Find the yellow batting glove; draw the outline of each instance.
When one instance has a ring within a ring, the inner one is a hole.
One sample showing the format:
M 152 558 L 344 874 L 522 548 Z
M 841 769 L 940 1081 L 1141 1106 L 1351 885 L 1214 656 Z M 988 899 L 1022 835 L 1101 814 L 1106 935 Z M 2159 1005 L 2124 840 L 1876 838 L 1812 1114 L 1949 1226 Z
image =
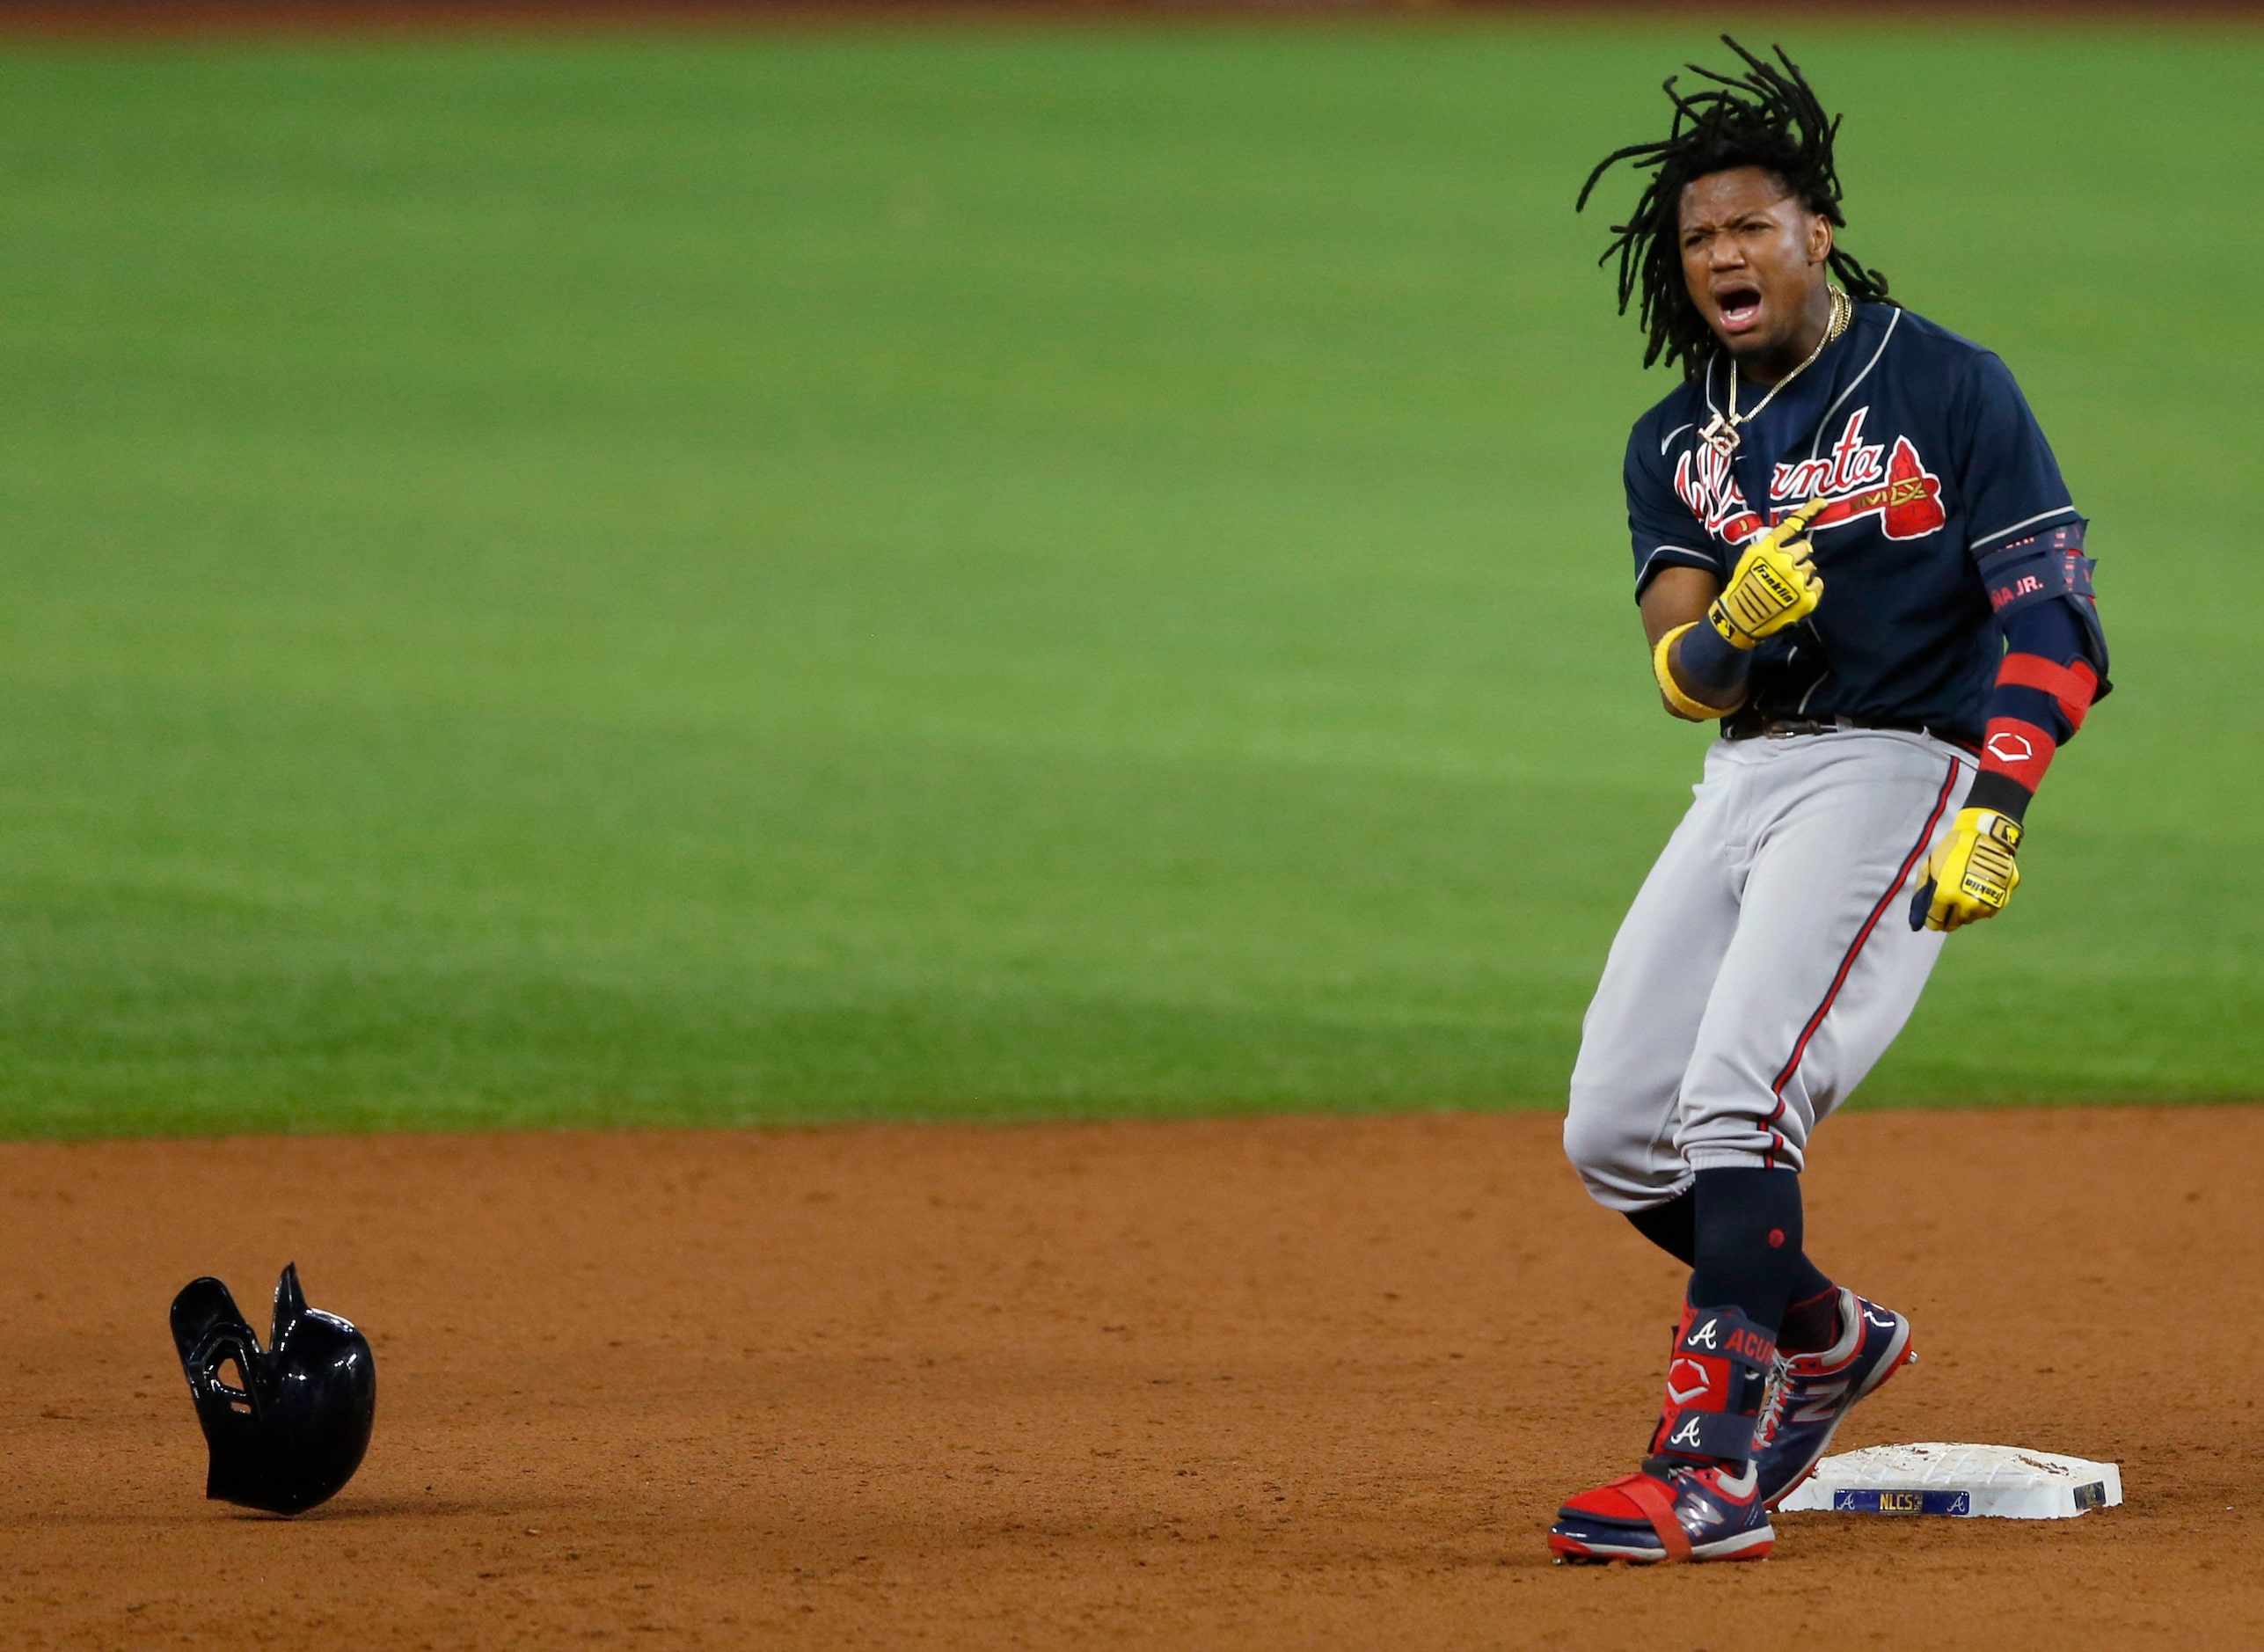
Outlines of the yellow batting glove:
M 1751 650 L 1764 639 L 1813 613 L 1822 600 L 1824 588 L 1812 561 L 1812 547 L 1803 536 L 1809 521 L 1827 502 L 1819 497 L 1800 507 L 1748 547 L 1734 568 L 1727 584 L 1708 610 L 1706 618 L 1727 642 L 1740 650 Z
M 1946 932 L 1995 916 L 2005 908 L 2020 879 L 2014 859 L 2024 831 L 2019 822 L 1997 811 L 1968 808 L 1960 811 L 1948 838 L 1928 859 L 1924 882 L 1911 902 L 1910 926 Z

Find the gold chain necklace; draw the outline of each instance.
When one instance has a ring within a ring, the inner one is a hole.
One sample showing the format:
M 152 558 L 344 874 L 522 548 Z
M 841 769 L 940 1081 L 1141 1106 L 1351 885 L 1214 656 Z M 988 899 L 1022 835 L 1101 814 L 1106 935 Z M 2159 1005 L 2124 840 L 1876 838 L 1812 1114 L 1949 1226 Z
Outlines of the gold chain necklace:
M 1835 283 L 1829 286 L 1830 314 L 1824 334 L 1810 355 L 1775 384 L 1751 411 L 1742 415 L 1738 410 L 1738 372 L 1734 359 L 1728 365 L 1727 413 L 1717 411 L 1699 436 L 1726 461 L 1735 454 L 1742 441 L 1739 428 L 1758 417 L 1777 394 L 1816 361 L 1825 348 L 1844 332 L 1851 318 L 1853 304 L 1845 291 Z

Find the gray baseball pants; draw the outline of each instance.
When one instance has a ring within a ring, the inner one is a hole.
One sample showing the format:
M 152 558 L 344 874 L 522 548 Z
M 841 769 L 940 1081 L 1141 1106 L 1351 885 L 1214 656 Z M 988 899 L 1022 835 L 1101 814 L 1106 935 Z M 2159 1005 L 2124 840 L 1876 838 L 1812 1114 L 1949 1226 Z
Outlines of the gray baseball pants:
M 1826 734 L 1714 742 L 1689 809 L 1647 877 L 1618 932 L 1584 1023 L 1564 1133 L 1565 1150 L 1598 1203 L 1627 1213 L 1661 1204 L 1688 1188 L 1697 1170 L 1721 1166 L 1801 1168 L 1809 1132 L 1861 1081 L 1909 1020 L 1945 937 L 1909 929 L 1907 910 L 1930 848 L 1947 834 L 1976 766 L 1961 749 L 1921 734 L 1845 728 Z

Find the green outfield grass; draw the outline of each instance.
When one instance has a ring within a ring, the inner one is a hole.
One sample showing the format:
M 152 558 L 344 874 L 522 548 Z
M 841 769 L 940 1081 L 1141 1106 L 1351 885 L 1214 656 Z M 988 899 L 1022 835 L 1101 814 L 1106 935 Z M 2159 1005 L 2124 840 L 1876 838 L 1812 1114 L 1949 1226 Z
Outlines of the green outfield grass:
M 1043 1115 L 1554 1102 L 1611 928 L 1683 802 L 1705 738 L 1658 713 L 1635 630 L 1618 475 L 1626 426 L 1658 394 L 1569 198 L 1593 158 L 1659 124 L 1658 80 L 1704 33 L 1501 26 L 1427 30 L 879 33 L 692 39 L 7 48 L 0 54 L 0 1130 L 23 1134 L 424 1124 Z M 1882 1101 L 2264 1093 L 2264 538 L 2254 504 L 2264 305 L 2264 34 L 1954 29 L 1935 19 L 1903 31 L 1802 25 L 1793 45 L 1845 121 L 1852 245 L 1920 310 L 1998 348 L 2023 379 L 2090 514 L 2121 688 L 2050 779 L 2008 919 L 1956 939 L 1917 1019 L 1866 1093 Z

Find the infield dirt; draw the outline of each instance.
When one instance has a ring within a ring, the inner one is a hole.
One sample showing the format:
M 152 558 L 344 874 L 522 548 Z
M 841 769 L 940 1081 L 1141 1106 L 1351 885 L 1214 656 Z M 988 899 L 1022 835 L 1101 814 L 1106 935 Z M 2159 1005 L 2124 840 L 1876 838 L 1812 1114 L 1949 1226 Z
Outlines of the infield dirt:
M 2259 1416 L 2264 1108 L 1858 1114 L 1827 1128 L 1808 1176 L 1810 1236 L 1825 1267 L 1914 1316 L 1922 1360 L 1855 1414 L 1840 1444 L 1927 1437 L 2006 1442 L 2120 1460 L 2128 1505 L 2056 1524 L 1786 1516 L 1768 1564 L 1638 1571 L 1552 1568 L 1541 1534 L 1561 1496 L 1632 1466 L 1654 1394 L 1677 1271 L 1579 1193 L 1545 1115 L 1444 1115 L 999 1129 L 895 1127 L 773 1133 L 329 1137 L 0 1147 L 11 1243 L 0 1292 L 0 1426 L 10 1470 L 0 1495 L 0 1641 L 11 1647 L 670 1645 L 1700 1646 L 2233 1646 L 2264 1642 L 2264 1420 Z M 315 1301 L 364 1325 L 380 1360 L 379 1428 L 363 1473 L 332 1505 L 288 1523 L 201 1501 L 202 1448 L 164 1327 L 170 1295 L 195 1273 L 218 1272 L 252 1311 L 294 1258 Z

